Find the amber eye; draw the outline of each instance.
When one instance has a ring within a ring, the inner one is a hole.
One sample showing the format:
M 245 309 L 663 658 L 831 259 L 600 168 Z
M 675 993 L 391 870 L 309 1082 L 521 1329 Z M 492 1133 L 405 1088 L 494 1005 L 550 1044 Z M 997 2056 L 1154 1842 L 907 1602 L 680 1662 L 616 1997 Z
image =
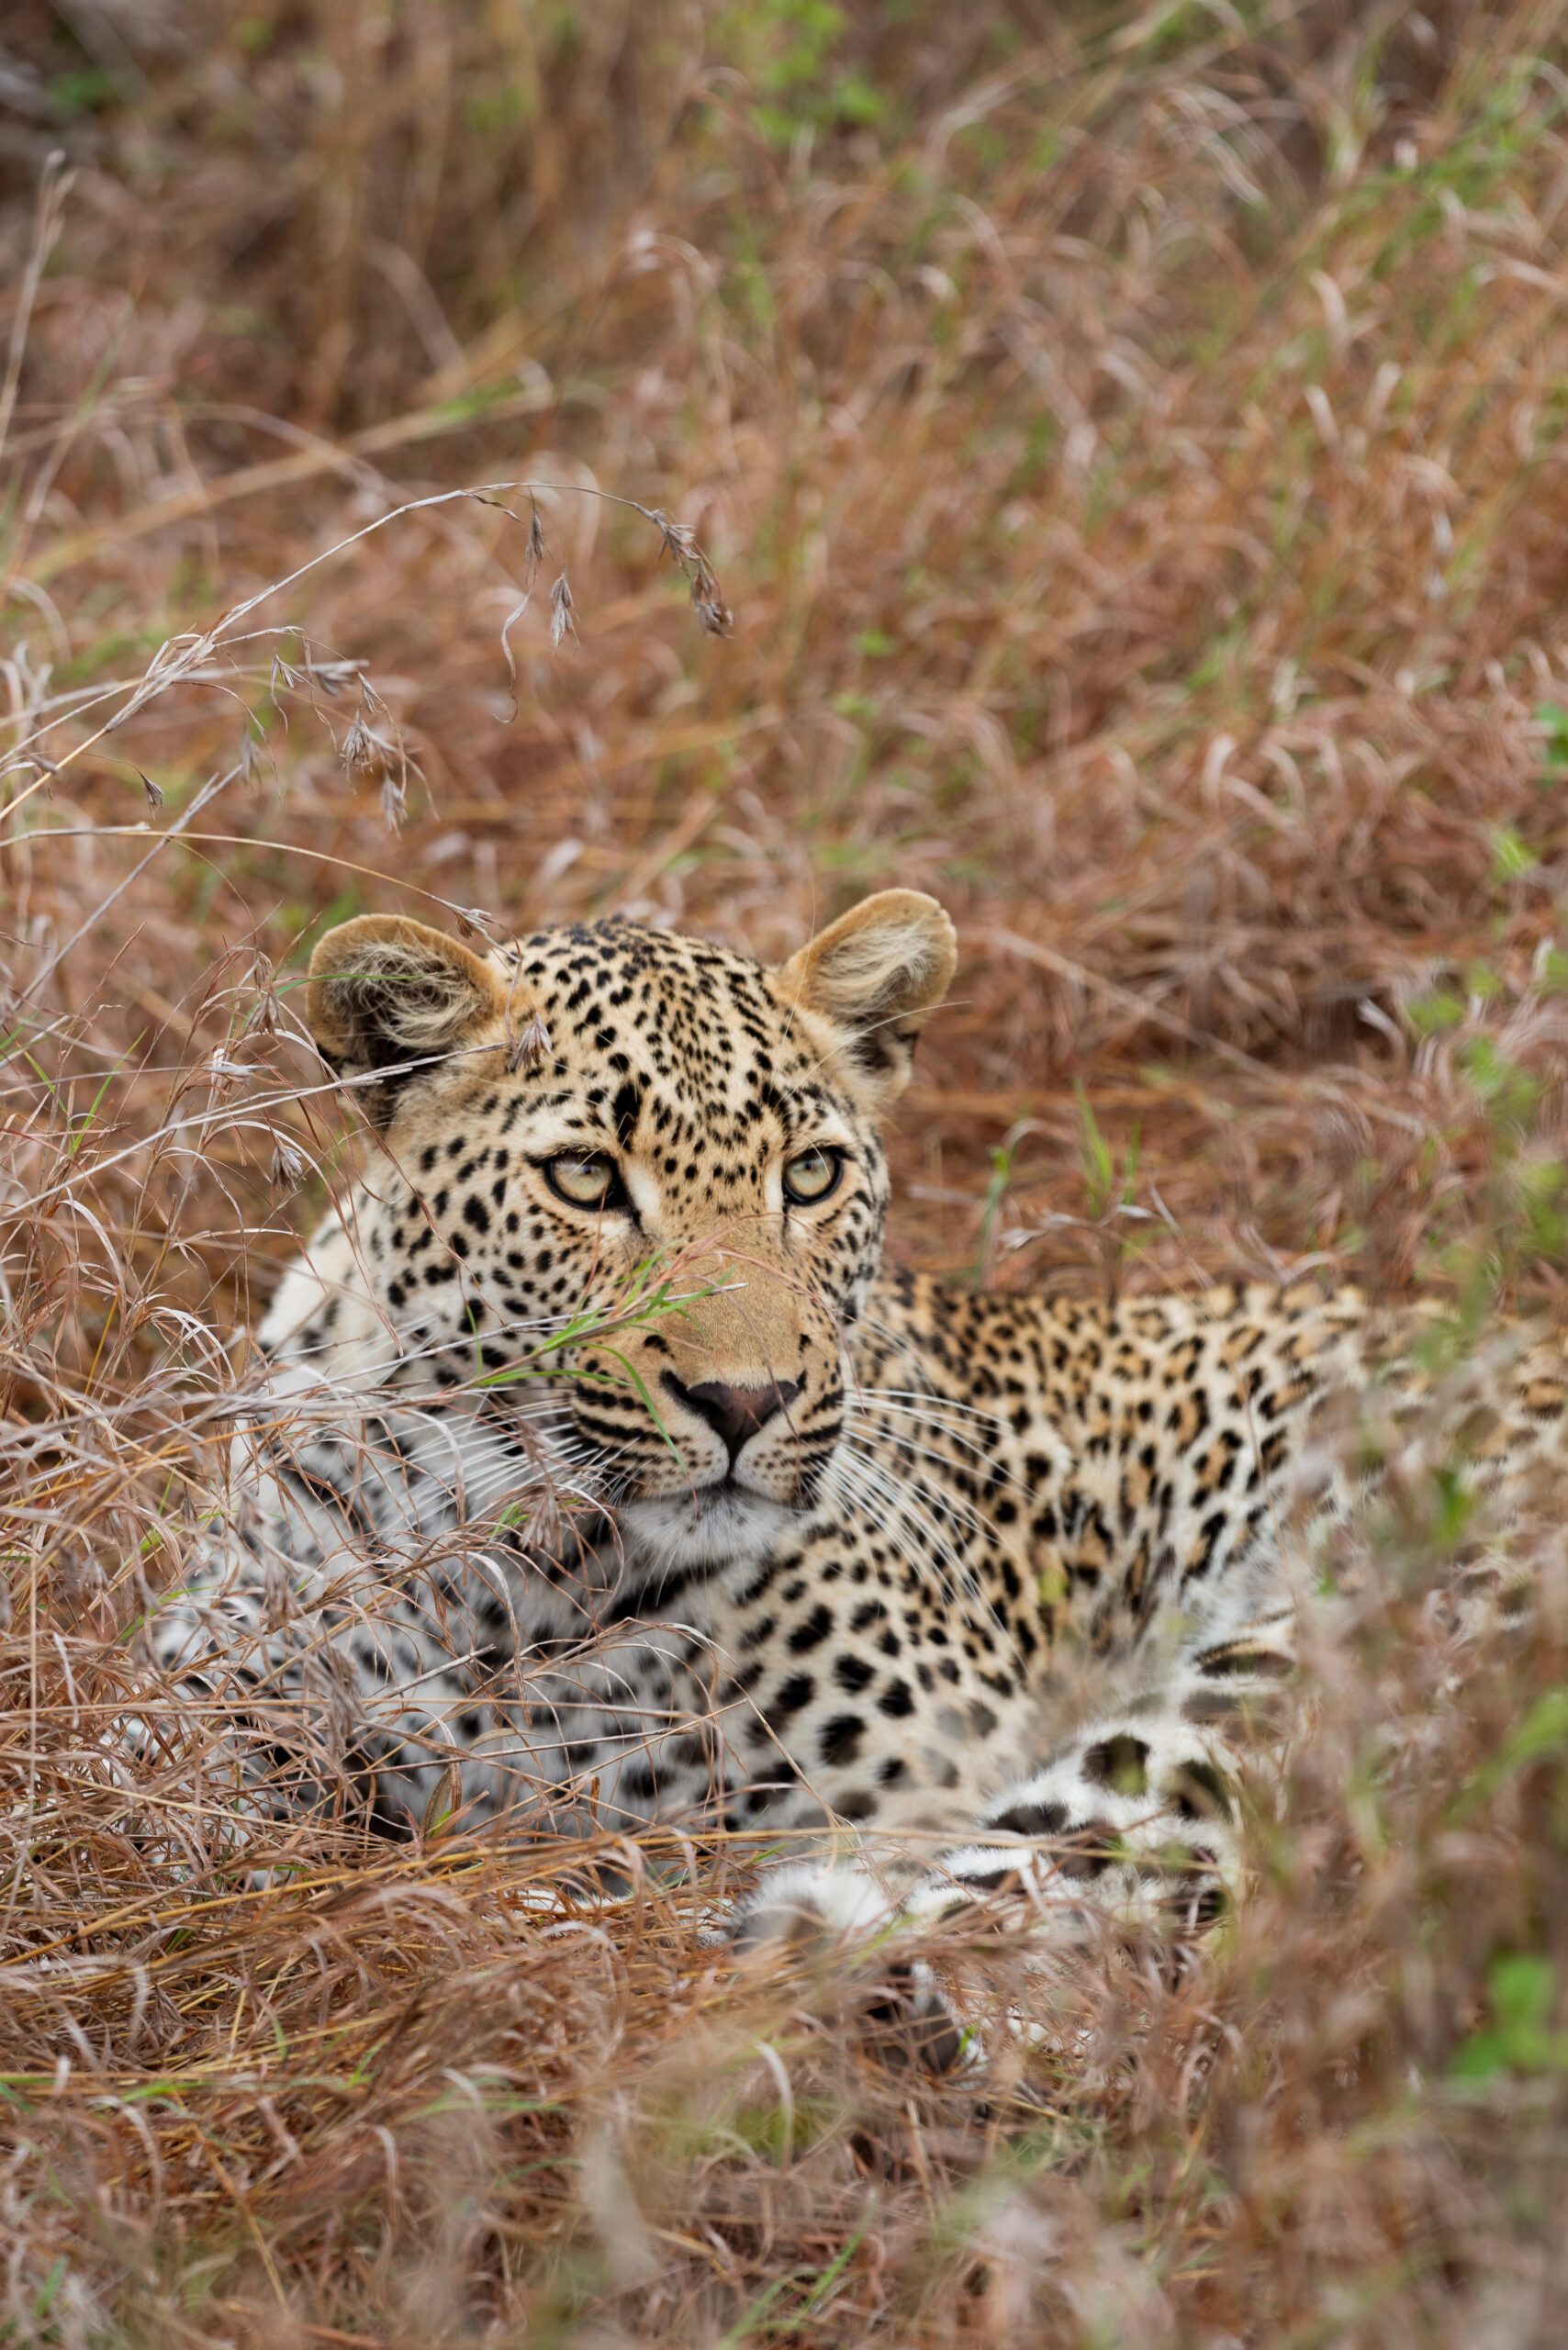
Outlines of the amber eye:
M 843 1162 L 841 1153 L 819 1147 L 801 1153 L 785 1164 L 781 1179 L 786 1199 L 800 1204 L 815 1203 L 828 1197 L 836 1188 L 841 1177 Z
M 566 1202 L 577 1207 L 592 1210 L 617 1204 L 621 1187 L 615 1162 L 606 1154 L 566 1154 L 558 1155 L 544 1162 L 544 1173 L 551 1189 Z

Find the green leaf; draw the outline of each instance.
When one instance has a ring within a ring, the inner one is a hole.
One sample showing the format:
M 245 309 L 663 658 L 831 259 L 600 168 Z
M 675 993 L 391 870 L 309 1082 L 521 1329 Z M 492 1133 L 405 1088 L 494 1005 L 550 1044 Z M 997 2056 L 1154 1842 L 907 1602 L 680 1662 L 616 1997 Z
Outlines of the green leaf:
M 1493 861 L 1492 878 L 1495 885 L 1506 885 L 1518 880 L 1536 868 L 1540 860 L 1511 824 L 1503 824 L 1495 828 L 1492 835 Z
M 1551 783 L 1568 768 L 1568 711 L 1559 705 L 1548 702 L 1537 706 L 1534 718 L 1544 734 L 1542 769 L 1540 780 L 1543 785 Z
M 1419 1035 L 1435 1035 L 1452 1028 L 1462 1021 L 1465 1009 L 1463 1000 L 1450 990 L 1439 989 L 1428 995 L 1412 1000 L 1407 1008 L 1407 1015 Z
M 1508 1780 L 1531 1764 L 1568 1746 L 1568 1685 L 1562 1685 L 1542 1695 L 1497 1753 L 1475 1774 L 1454 1805 L 1450 1816 L 1457 1825 L 1472 1818 Z
M 1568 2031 L 1551 2029 L 1551 2019 L 1557 1998 L 1556 1969 L 1551 1959 L 1540 1954 L 1516 1953 L 1498 1955 L 1490 1970 L 1488 1986 L 1492 2028 L 1475 2033 L 1457 2053 L 1450 2076 L 1463 2080 L 1486 2080 L 1506 2070 L 1521 2076 L 1568 2070 Z

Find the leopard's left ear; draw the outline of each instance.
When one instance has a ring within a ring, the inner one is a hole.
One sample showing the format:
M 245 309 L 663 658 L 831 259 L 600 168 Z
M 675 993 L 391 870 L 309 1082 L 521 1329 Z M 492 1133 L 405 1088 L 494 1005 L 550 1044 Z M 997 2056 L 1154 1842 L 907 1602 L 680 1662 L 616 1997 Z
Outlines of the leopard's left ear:
M 873 895 L 821 933 L 778 970 L 775 980 L 790 1009 L 802 1009 L 828 1027 L 833 1057 L 845 1078 L 873 1112 L 886 1108 L 907 1085 L 918 1031 L 946 993 L 957 963 L 957 939 L 951 920 L 938 902 L 922 892 L 890 890 Z

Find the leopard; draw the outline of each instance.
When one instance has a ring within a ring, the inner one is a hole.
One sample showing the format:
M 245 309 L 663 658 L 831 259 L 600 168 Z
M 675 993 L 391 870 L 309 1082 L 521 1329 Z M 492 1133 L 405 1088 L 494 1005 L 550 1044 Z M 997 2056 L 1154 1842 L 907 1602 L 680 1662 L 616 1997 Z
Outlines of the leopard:
M 887 1121 L 957 968 L 955 925 L 933 897 L 898 889 L 867 897 L 779 964 L 619 916 L 471 944 L 398 913 L 357 916 L 322 936 L 310 960 L 305 1013 L 315 1050 L 363 1129 L 363 1167 L 283 1276 L 256 1342 L 259 1365 L 199 1539 L 151 1615 L 144 1640 L 157 1693 L 136 1717 L 142 1754 L 168 1758 L 203 1720 L 223 1726 L 212 1787 L 233 1816 L 266 1825 L 356 1806 L 371 1834 L 756 1835 L 768 1860 L 731 1924 L 741 1943 L 801 1930 L 882 1931 L 1008 1893 L 1046 1915 L 1159 1913 L 1198 1935 L 1235 1899 L 1245 1875 L 1239 1724 L 1292 1674 L 1301 1580 L 1368 1471 L 1344 1430 L 1381 1409 L 1412 1415 L 1433 1379 L 1413 1319 L 1316 1271 L 1113 1297 L 954 1286 L 887 1260 Z M 1477 1353 L 1462 1438 L 1422 1420 L 1428 1464 L 1494 1488 L 1562 1459 L 1563 1341 L 1526 1328 Z

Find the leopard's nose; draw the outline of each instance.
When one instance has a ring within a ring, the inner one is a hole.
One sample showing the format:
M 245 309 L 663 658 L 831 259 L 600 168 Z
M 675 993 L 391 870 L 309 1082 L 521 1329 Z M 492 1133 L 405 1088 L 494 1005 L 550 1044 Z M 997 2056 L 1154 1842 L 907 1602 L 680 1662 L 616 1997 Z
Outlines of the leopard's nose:
M 747 1440 L 780 1411 L 786 1410 L 802 1393 L 800 1381 L 773 1382 L 765 1385 L 739 1386 L 714 1380 L 688 1386 L 667 1371 L 663 1375 L 663 1385 L 681 1403 L 714 1429 L 725 1445 L 732 1468 Z

